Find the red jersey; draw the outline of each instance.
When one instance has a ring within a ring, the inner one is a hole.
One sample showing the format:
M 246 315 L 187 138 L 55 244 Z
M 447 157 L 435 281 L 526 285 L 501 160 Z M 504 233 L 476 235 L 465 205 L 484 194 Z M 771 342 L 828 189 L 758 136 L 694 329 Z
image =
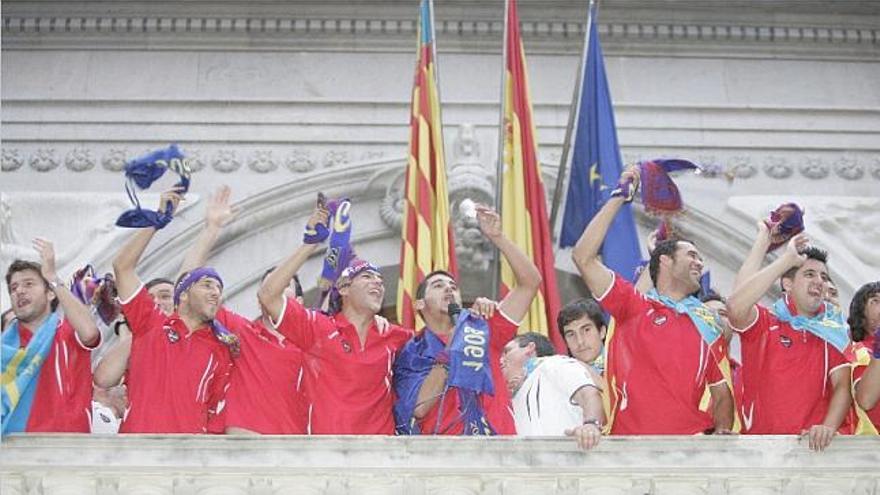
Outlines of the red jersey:
M 61 319 L 58 323 L 55 335 L 48 355 L 41 367 L 25 432 L 90 432 L 91 399 L 93 391 L 91 365 L 91 350 L 100 346 L 100 339 L 94 347 L 88 348 L 81 343 L 75 330 L 66 319 Z M 33 336 L 33 331 L 19 321 L 19 339 L 21 348 L 25 348 Z
M 241 352 L 235 363 L 226 397 L 225 426 L 243 428 L 263 434 L 305 434 L 308 417 L 308 402 L 303 392 L 302 353 L 288 338 L 280 340 L 267 330 L 261 320 L 252 321 L 252 326 L 240 333 Z
M 120 429 L 120 433 L 207 433 L 222 433 L 224 428 L 221 422 L 215 420 L 222 406 L 232 367 L 232 357 L 227 347 L 215 337 L 212 330 L 206 325 L 190 333 L 188 328 L 176 313 L 166 316 L 161 312 L 145 289 L 141 287 L 129 300 L 122 303 L 122 309 L 132 333 L 132 343 L 126 379 L 129 401 L 129 406 Z M 217 312 L 216 319 L 234 333 L 239 334 L 249 325 L 248 320 L 221 307 Z
M 309 434 L 393 434 L 395 429 L 392 411 L 394 399 L 391 379 L 393 362 L 398 352 L 414 333 L 410 330 L 392 324 L 381 336 L 374 322 L 369 326 L 363 347 L 355 328 L 342 313 L 330 316 L 305 308 L 296 299 L 286 299 L 276 328 L 302 350 L 306 392 L 311 403 L 309 418 Z
M 858 359 L 853 365 L 852 376 L 853 390 L 855 390 L 858 383 L 862 378 L 867 370 L 869 365 L 874 359 L 871 355 L 874 342 L 874 335 L 868 334 L 863 341 L 854 343 L 854 348 L 855 354 Z M 876 430 L 880 430 L 880 403 L 871 409 L 864 412 Z M 854 407 L 859 407 L 855 401 L 853 403 Z M 855 433 L 860 433 L 863 431 L 858 431 Z
M 788 323 L 781 321 L 765 307 L 757 306 L 758 314 L 754 322 L 744 329 L 734 329 L 741 333 L 743 395 L 740 407 L 744 434 L 798 434 L 824 421 L 833 391 L 830 374 L 839 368 L 849 365 L 844 355 L 833 346 L 809 332 L 796 330 Z M 791 313 L 796 315 L 796 309 L 789 304 Z
M 708 386 L 722 384 L 725 380 L 718 365 L 723 357 L 719 346 L 707 344 L 688 315 L 674 310 L 637 292 L 632 284 L 613 273 L 613 281 L 607 292 L 597 299 L 601 305 L 615 320 L 615 329 L 612 338 L 608 339 L 607 381 L 617 399 L 612 403 L 613 419 L 611 433 L 619 435 L 663 434 L 698 434 L 712 428 L 714 423 L 711 413 L 700 410 L 700 402 Z
M 496 435 L 515 435 L 516 431 L 510 395 L 500 365 L 500 360 L 504 347 L 516 334 L 519 325 L 498 309 L 488 321 L 489 331 L 489 352 L 488 361 L 491 367 L 494 395 L 480 394 L 481 405 L 485 416 Z M 464 431 L 464 420 L 460 412 L 460 396 L 449 388 L 453 393 L 448 393 L 436 401 L 434 405 L 419 422 L 419 427 L 422 434 L 461 435 Z M 435 334 L 443 343 L 448 345 L 448 339 L 452 336 Z M 438 415 L 442 416 L 438 424 Z

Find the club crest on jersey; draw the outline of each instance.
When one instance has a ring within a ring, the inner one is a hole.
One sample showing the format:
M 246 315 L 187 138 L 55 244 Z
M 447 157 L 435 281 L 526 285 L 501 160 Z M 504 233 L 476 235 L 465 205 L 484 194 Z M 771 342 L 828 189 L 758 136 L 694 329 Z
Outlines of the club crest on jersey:
M 351 346 L 347 340 L 342 340 L 341 343 L 344 352 L 349 354 L 352 350 Z
M 655 316 L 653 320 L 653 324 L 657 326 L 659 326 L 665 324 L 667 320 L 667 316 L 665 315 L 660 314 L 656 316 Z
M 178 332 L 174 330 L 171 326 L 165 326 L 164 329 L 166 333 L 166 335 L 168 339 L 171 343 L 175 343 L 178 342 L 180 337 Z
M 792 339 L 789 337 L 785 335 L 780 335 L 779 340 L 781 345 L 786 348 L 790 348 L 792 344 Z

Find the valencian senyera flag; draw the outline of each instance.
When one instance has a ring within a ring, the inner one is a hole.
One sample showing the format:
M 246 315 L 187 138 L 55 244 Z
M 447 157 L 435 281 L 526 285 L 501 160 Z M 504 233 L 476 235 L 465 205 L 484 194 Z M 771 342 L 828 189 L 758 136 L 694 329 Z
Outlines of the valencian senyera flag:
M 542 284 L 519 331 L 535 331 L 548 336 L 559 352 L 564 352 L 566 348 L 555 322 L 560 306 L 554 264 L 554 256 L 540 165 L 537 159 L 537 139 L 533 121 L 523 45 L 521 39 L 515 0 L 509 0 L 506 24 L 506 86 L 504 90 L 504 129 L 503 170 L 501 180 L 501 214 L 504 233 L 530 257 L 538 268 L 543 278 Z M 514 286 L 515 280 L 512 270 L 505 260 L 501 270 L 501 288 L 502 294 Z
M 434 270 L 445 270 L 457 276 L 453 234 L 450 218 L 439 96 L 436 81 L 431 1 L 422 0 L 420 7 L 420 21 L 418 25 L 418 51 L 411 106 L 410 143 L 406 177 L 397 307 L 399 324 L 408 328 L 421 329 L 424 325 L 414 308 L 416 288 L 428 273 Z

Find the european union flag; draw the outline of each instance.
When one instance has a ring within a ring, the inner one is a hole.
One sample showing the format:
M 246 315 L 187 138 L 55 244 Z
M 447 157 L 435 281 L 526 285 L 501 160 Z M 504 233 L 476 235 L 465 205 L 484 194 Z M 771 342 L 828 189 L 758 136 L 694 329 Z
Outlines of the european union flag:
M 571 172 L 560 236 L 560 247 L 574 246 L 588 224 L 616 187 L 622 168 L 612 105 L 596 23 L 595 8 L 590 17 L 590 38 L 579 103 Z M 608 232 L 602 248 L 603 261 L 605 265 L 629 279 L 633 278 L 636 266 L 642 259 L 631 204 L 626 204 L 616 216 Z

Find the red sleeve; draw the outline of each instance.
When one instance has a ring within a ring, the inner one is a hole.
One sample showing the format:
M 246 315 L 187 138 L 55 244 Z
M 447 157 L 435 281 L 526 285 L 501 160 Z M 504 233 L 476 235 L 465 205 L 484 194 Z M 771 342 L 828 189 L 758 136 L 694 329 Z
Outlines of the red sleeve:
M 645 296 L 639 293 L 631 283 L 616 273 L 612 271 L 613 279 L 612 284 L 606 292 L 596 298 L 604 310 L 616 319 L 618 325 L 624 322 L 635 314 L 637 314 L 649 304 Z
M 725 357 L 715 352 L 712 352 L 712 359 L 708 362 L 707 377 L 707 383 L 710 385 L 716 384 L 725 380 L 725 378 L 720 368 L 719 364 L 720 360 Z
M 488 322 L 490 330 L 490 346 L 500 353 L 508 342 L 516 336 L 519 324 L 512 320 L 498 308 Z
M 127 301 L 121 301 L 122 311 L 128 323 L 130 329 L 133 335 L 139 335 L 154 329 L 161 329 L 166 317 L 156 305 L 144 286 L 142 285 L 140 289 Z
M 282 334 L 302 350 L 307 350 L 311 348 L 316 340 L 315 333 L 317 327 L 316 323 L 319 318 L 328 318 L 315 310 L 307 309 L 294 298 L 286 298 L 282 310 L 279 322 L 272 322 L 275 326 L 278 332 Z
M 731 326 L 733 330 L 740 334 L 740 337 L 743 342 L 758 339 L 764 333 L 766 333 L 771 326 L 780 324 L 779 320 L 765 307 L 760 305 L 756 305 L 757 313 L 755 320 L 748 325 L 741 329 Z
M 251 320 L 248 319 L 230 310 L 224 306 L 221 306 L 218 311 L 215 317 L 219 322 L 233 333 L 239 335 L 245 330 L 251 327 Z
M 103 338 L 103 333 L 99 331 L 98 334 L 98 341 L 92 346 L 86 346 L 80 341 L 79 336 L 76 331 L 66 318 L 64 318 L 59 321 L 56 335 L 75 349 L 83 350 L 87 352 L 90 352 L 96 349 L 102 344 Z
M 850 363 L 844 354 L 831 344 L 825 344 L 828 346 L 829 362 L 829 374 L 838 368 L 845 365 L 849 367 Z

